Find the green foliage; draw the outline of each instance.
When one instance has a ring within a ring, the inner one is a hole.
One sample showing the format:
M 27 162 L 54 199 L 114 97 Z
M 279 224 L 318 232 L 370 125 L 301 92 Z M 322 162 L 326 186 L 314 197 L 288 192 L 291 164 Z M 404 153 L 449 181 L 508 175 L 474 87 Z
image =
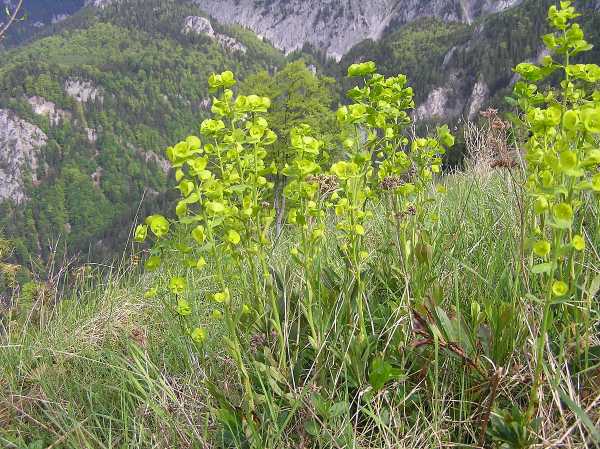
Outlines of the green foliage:
M 482 178 L 470 173 L 457 173 L 440 179 L 448 194 L 436 196 L 430 207 L 440 219 L 431 243 L 434 249 L 427 281 L 437 280 L 425 311 L 413 314 L 401 298 L 403 286 L 394 267 L 396 252 L 390 249 L 384 204 L 376 205 L 374 217 L 367 224 L 366 237 L 370 255 L 365 271 L 369 314 L 378 325 L 380 345 L 389 344 L 384 356 L 375 353 L 370 364 L 361 362 L 365 381 L 360 409 L 350 399 L 357 392 L 336 388 L 316 390 L 314 383 L 304 383 L 312 371 L 310 363 L 298 365 L 296 391 L 301 403 L 277 448 L 324 447 L 358 446 L 419 448 L 458 445 L 481 447 L 482 422 L 490 405 L 496 369 L 500 383 L 493 403 L 485 447 L 499 447 L 504 442 L 518 441 L 518 435 L 527 435 L 536 441 L 552 442 L 564 437 L 564 445 L 593 448 L 592 434 L 578 417 L 588 415 L 592 426 L 600 416 L 593 406 L 597 385 L 598 346 L 576 356 L 571 340 L 554 347 L 554 356 L 564 363 L 546 366 L 550 381 L 545 382 L 541 406 L 546 417 L 539 428 L 532 428 L 525 413 L 512 407 L 525 408 L 530 385 L 539 302 L 531 297 L 524 277 L 512 271 L 521 264 L 521 218 L 510 175 L 501 172 Z M 23 447 L 41 440 L 44 448 L 62 437 L 64 447 L 114 447 L 117 440 L 127 448 L 212 446 L 217 448 L 242 446 L 243 425 L 237 368 L 229 355 L 222 314 L 212 313 L 223 306 L 214 302 L 216 267 L 212 262 L 201 270 L 182 268 L 178 252 L 168 251 L 160 269 L 142 274 L 129 263 L 126 271 L 104 270 L 60 293 L 45 324 L 11 327 L 0 338 L 0 442 Z M 288 225 L 269 256 L 269 265 L 274 268 L 281 310 L 289 316 L 289 341 L 307 341 L 311 331 L 304 320 L 294 320 L 298 305 L 306 302 L 302 270 L 289 253 L 298 244 L 300 226 Z M 325 235 L 315 246 L 321 250 L 320 296 L 336 303 L 345 262 L 335 250 L 335 218 L 329 212 L 325 219 Z M 185 298 L 192 309 L 189 335 L 183 334 L 175 297 L 169 290 L 170 280 L 179 277 L 187 278 Z M 240 283 L 251 275 L 249 265 L 232 267 L 225 273 L 231 301 L 240 304 L 246 287 Z M 272 337 L 255 334 L 242 338 L 243 348 L 257 358 L 274 349 Z M 598 274 L 600 263 L 592 249 L 600 244 L 600 231 L 592 229 L 588 246 L 590 271 Z M 274 413 L 286 420 L 291 409 L 284 402 L 270 400 Z M 323 362 L 320 373 L 346 381 L 349 372 L 331 369 Z M 589 331 L 598 325 L 598 303 L 593 303 Z M 205 329 L 202 344 L 193 341 L 195 328 Z M 31 420 L 22 420 L 13 403 L 45 427 Z M 339 319 L 326 335 L 326 345 L 342 323 Z M 216 380 L 215 396 L 208 391 L 207 375 Z M 231 402 L 232 409 L 218 405 L 218 393 Z M 382 381 L 385 385 L 371 398 L 366 397 Z M 257 426 L 271 420 L 255 414 Z M 597 340 L 592 331 L 579 342 Z M 502 420 L 509 429 L 498 429 L 495 418 Z M 598 213 L 597 202 L 589 212 L 590 220 Z M 560 389 L 561 402 L 556 401 L 552 389 Z M 524 416 L 525 427 L 518 427 L 518 415 Z M 567 433 L 572 426 L 581 426 L 581 431 Z M 351 355 L 346 346 L 340 358 Z M 473 360 L 484 372 L 469 365 Z M 392 333 L 403 338 L 387 340 Z
M 334 79 L 313 74 L 303 61 L 297 61 L 287 65 L 273 75 L 263 71 L 249 77 L 241 83 L 240 92 L 244 94 L 255 94 L 268 97 L 273 101 L 271 107 L 265 116 L 273 129 L 280 137 L 269 157 L 273 159 L 280 170 L 289 161 L 290 131 L 301 124 L 307 124 L 318 134 L 324 137 L 330 147 L 334 139 L 337 124 L 332 110 L 336 103 L 336 98 L 334 88 L 335 83 Z
M 13 250 L 11 243 L 0 236 L 0 295 L 4 296 L 8 296 L 9 290 L 15 288 L 17 284 L 16 279 L 16 275 L 19 267 L 8 263 L 8 259 L 12 256 Z M 0 307 L 4 306 L 0 303 Z
M 348 54 L 343 57 L 341 64 L 347 64 L 360 58 L 368 57 L 374 59 L 382 73 L 390 75 L 399 71 L 405 74 L 411 79 L 420 81 L 415 87 L 418 99 L 423 100 L 432 88 L 447 83 L 447 72 L 438 69 L 445 56 L 454 46 L 462 45 L 469 37 L 470 27 L 464 24 L 447 23 L 433 19 L 422 19 L 403 27 L 398 31 L 389 34 L 379 41 L 366 40 L 353 47 Z
M 591 49 L 579 24 L 572 21 L 580 16 L 569 1 L 562 1 L 559 7 L 553 6 L 549 9 L 548 20 L 554 31 L 543 38 L 549 53 L 540 64 L 521 63 L 514 69 L 523 79 L 515 84 L 513 102 L 523 112 L 522 126 L 531 134 L 526 144 L 527 176 L 526 188 L 533 205 L 531 228 L 533 243 L 533 253 L 530 260 L 531 271 L 539 280 L 539 295 L 543 304 L 543 320 L 539 330 L 536 359 L 536 374 L 531 396 L 530 413 L 537 405 L 547 339 L 566 332 L 573 339 L 581 332 L 586 332 L 585 326 L 589 321 L 588 312 L 577 307 L 589 301 L 588 288 L 592 281 L 586 269 L 586 237 L 595 224 L 586 223 L 586 211 L 592 202 L 597 202 L 600 189 L 600 151 L 597 146 L 600 139 L 600 95 L 596 87 L 600 81 L 600 66 L 593 64 L 572 64 L 572 58 Z M 542 81 L 552 76 L 560 77 L 559 88 L 542 88 Z M 581 323 L 583 328 L 576 328 L 573 323 Z
M 270 98 L 272 103 L 265 117 L 274 131 L 279 137 L 270 150 L 267 156 L 267 162 L 274 162 L 278 170 L 277 174 L 270 176 L 275 185 L 273 192 L 278 232 L 280 232 L 287 209 L 283 193 L 287 178 L 281 173 L 285 166 L 293 160 L 295 151 L 290 140 L 291 131 L 301 125 L 307 124 L 324 142 L 322 150 L 314 161 L 323 167 L 337 151 L 336 135 L 339 129 L 333 110 L 336 105 L 335 79 L 316 75 L 301 60 L 288 64 L 273 75 L 263 71 L 249 77 L 241 83 L 240 92 L 247 94 L 253 93 Z
M 505 11 L 482 18 L 469 25 L 464 23 L 449 23 L 434 19 L 421 19 L 395 29 L 393 23 L 386 34 L 379 41 L 367 40 L 359 43 L 342 58 L 341 68 L 362 59 L 373 59 L 383 74 L 405 73 L 410 79 L 420 81 L 414 87 L 417 102 L 423 102 L 434 88 L 451 87 L 458 101 L 467 100 L 472 94 L 472 87 L 477 80 L 483 80 L 489 89 L 489 103 L 495 108 L 505 108 L 503 99 L 511 89 L 513 74 L 510 69 L 522 61 L 534 61 L 538 56 L 539 36 L 548 32 L 548 24 L 545 19 L 547 9 L 556 2 L 552 0 L 525 0 L 518 5 Z M 581 24 L 587 29 L 589 42 L 598 43 L 600 15 L 591 2 L 582 1 L 578 4 L 586 10 Z M 598 44 L 592 51 L 582 56 L 584 62 L 598 61 Z M 341 79 L 343 75 L 338 65 L 324 63 L 330 73 L 336 73 L 336 78 Z M 452 101 L 446 107 L 455 108 Z
M 177 218 L 153 213 L 135 231 L 136 242 L 155 241 L 144 263 L 147 273 L 117 280 L 105 272 L 96 291 L 76 282 L 50 310 L 49 319 L 10 321 L 0 339 L 0 395 L 0 439 L 11 446 L 115 447 L 329 448 L 470 446 L 524 449 L 538 444 L 590 447 L 597 442 L 598 341 L 600 273 L 597 178 L 598 116 L 598 66 L 573 64 L 569 58 L 589 48 L 579 27 L 570 22 L 577 14 L 566 1 L 548 14 L 557 32 L 544 38 L 553 53 L 538 64 L 521 63 L 513 103 L 522 109 L 520 135 L 526 135 L 523 172 L 516 167 L 486 176 L 468 173 L 438 177 L 444 152 L 455 143 L 447 126 L 438 127 L 434 136 L 416 137 L 408 112 L 416 106 L 405 76 L 381 76 L 372 62 L 353 65 L 348 104 L 337 109 L 335 131 L 321 130 L 318 115 L 303 124 L 299 93 L 293 125 L 279 124 L 278 99 L 260 88 L 276 77 L 263 74 L 253 80 L 255 91 L 241 89 L 230 70 L 204 77 L 214 95 L 211 117 L 203 117 L 198 131 L 165 151 L 176 179 L 177 198 L 168 201 Z M 103 208 L 125 198 L 127 188 L 115 176 L 105 188 L 90 190 L 91 151 L 78 159 L 73 152 L 55 176 L 66 178 L 46 198 L 48 213 L 57 219 L 47 227 L 64 226 L 67 219 L 102 224 Z M 285 178 L 283 192 L 289 211 L 284 231 L 276 232 L 275 175 Z M 41 284 L 23 283 L 22 299 L 42 297 Z M 35 230 L 34 210 L 23 210 L 27 231 Z M 296 95 L 286 82 L 294 73 L 276 82 L 288 96 Z M 121 148 L 114 138 L 107 160 L 107 166 Z M 69 141 L 69 127 L 62 125 L 55 135 Z M 286 156 L 278 161 L 272 153 L 278 145 Z M 316 79 L 302 76 L 299 83 L 314 86 Z M 51 145 L 51 158 L 60 155 L 60 145 Z M 52 89 L 43 77 L 38 85 Z M 64 191 L 74 183 L 78 192 Z M 26 112 L 27 104 L 12 103 Z
M 499 444 L 499 449 L 527 449 L 535 444 L 535 436 L 533 431 L 537 430 L 540 424 L 539 420 L 532 424 L 526 414 L 523 413 L 516 407 L 511 410 L 500 414 L 493 414 L 491 418 L 490 437 Z
M 136 229 L 136 240 L 143 242 L 152 233 L 155 243 L 146 266 L 152 269 L 173 252 L 187 270 L 204 270 L 207 263 L 215 267 L 215 291 L 207 299 L 215 304 L 214 316 L 222 317 L 227 334 L 225 344 L 237 370 L 240 407 L 219 391 L 218 378 L 207 378 L 218 407 L 213 416 L 237 442 L 236 446 L 263 447 L 281 444 L 287 427 L 295 422 L 303 393 L 291 385 L 313 383 L 325 392 L 339 387 L 344 394 L 328 399 L 343 405 L 360 400 L 355 392 L 371 386 L 361 407 L 368 407 L 370 399 L 389 382 L 401 377 L 402 370 L 393 365 L 399 355 L 385 347 L 397 345 L 399 335 L 391 335 L 387 345 L 380 341 L 381 316 L 368 314 L 367 275 L 368 266 L 367 225 L 382 190 L 389 194 L 388 218 L 400 237 L 402 268 L 397 281 L 404 284 L 408 296 L 413 286 L 409 274 L 428 263 L 427 248 L 419 233 L 420 221 L 398 221 L 398 215 L 412 209 L 425 217 L 434 173 L 440 171 L 440 155 L 455 142 L 447 127 L 438 128 L 438 138 L 414 139 L 411 146 L 405 132 L 412 121 L 407 112 L 415 106 L 405 75 L 387 78 L 377 74 L 374 62 L 349 67 L 349 76 L 362 76 L 364 85 L 347 93 L 353 103 L 336 112 L 347 157 L 332 164 L 328 173 L 323 174 L 319 162 L 325 143 L 313 136 L 313 128 L 306 123 L 292 129 L 289 137 L 291 156 L 281 172 L 288 180 L 283 193 L 292 206 L 287 219 L 301 237 L 290 253 L 299 273 L 299 292 L 292 317 L 286 312 L 284 274 L 269 265 L 275 210 L 268 201 L 275 185 L 266 178 L 278 172 L 276 162 L 267 163 L 268 149 L 278 141 L 266 117 L 274 102 L 260 95 L 235 95 L 231 88 L 237 83 L 230 71 L 208 77 L 209 88 L 223 93 L 213 100 L 213 117 L 199 125 L 203 140 L 193 135 L 166 150 L 183 198 L 175 205 L 179 226 L 172 226 L 164 216 L 152 216 Z M 171 277 L 166 290 L 156 290 L 182 323 L 182 329 L 200 351 L 207 333 L 198 326 L 187 275 Z M 328 262 L 334 252 L 340 254 L 345 267 L 336 283 L 338 298 L 332 297 L 322 273 L 335 273 Z M 327 210 L 336 210 L 334 249 L 324 250 Z M 231 269 L 241 272 L 246 265 L 250 275 L 241 279 L 241 290 L 226 282 Z M 247 349 L 248 335 L 263 338 L 270 343 L 257 353 Z M 309 330 L 297 334 L 295 342 L 289 340 L 289 320 Z M 346 407 L 332 405 L 329 414 L 332 420 L 347 415 Z M 303 65 L 289 65 L 287 74 L 296 67 L 307 75 Z M 309 375 L 302 374 L 303 366 L 314 366 Z M 327 370 L 345 373 L 339 380 Z M 309 433 L 319 436 L 314 423 Z M 339 329 L 331 336 L 331 329 L 338 323 Z M 353 349 L 342 357 L 348 344 Z M 258 414 L 260 425 L 253 421 Z

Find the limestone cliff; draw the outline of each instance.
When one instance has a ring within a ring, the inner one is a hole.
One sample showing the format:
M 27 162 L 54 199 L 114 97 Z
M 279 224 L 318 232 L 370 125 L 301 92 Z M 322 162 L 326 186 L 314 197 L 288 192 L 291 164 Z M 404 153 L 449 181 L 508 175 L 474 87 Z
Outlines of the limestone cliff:
M 390 25 L 397 27 L 423 17 L 434 17 L 449 21 L 471 22 L 478 17 L 503 10 L 518 4 L 521 0 L 346 0 L 195 0 L 195 2 L 209 14 L 223 23 L 235 23 L 248 27 L 271 42 L 277 47 L 289 52 L 300 48 L 307 42 L 339 59 L 357 43 L 368 38 L 377 40 Z
M 20 204 L 25 199 L 24 174 L 29 170 L 33 182 L 37 181 L 36 174 L 38 166 L 39 149 L 47 143 L 47 136 L 41 129 L 17 116 L 9 110 L 0 109 L 0 181 L 0 201 L 8 199 Z

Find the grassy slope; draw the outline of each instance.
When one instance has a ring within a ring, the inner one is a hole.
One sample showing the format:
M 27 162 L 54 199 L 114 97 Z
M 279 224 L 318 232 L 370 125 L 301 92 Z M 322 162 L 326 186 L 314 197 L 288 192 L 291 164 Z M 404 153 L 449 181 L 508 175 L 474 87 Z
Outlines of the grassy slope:
M 196 354 L 190 355 L 186 340 L 181 337 L 171 305 L 142 297 L 151 280 L 125 262 L 122 273 L 91 273 L 88 282 L 73 281 L 76 287 L 58 306 L 21 304 L 20 317 L 11 324 L 0 349 L 0 395 L 0 435 L 17 447 L 120 447 L 125 448 L 168 447 L 206 447 L 214 428 L 206 413 L 209 400 L 203 384 L 205 369 L 219 373 L 225 384 L 235 376 L 224 353 L 219 324 L 209 317 L 210 305 L 201 300 L 210 289 L 210 271 L 195 280 L 197 296 L 195 317 L 211 331 L 208 351 L 222 355 L 213 366 Z M 481 313 L 484 322 L 475 330 L 484 355 L 497 367 L 500 383 L 497 405 L 505 408 L 526 403 L 531 373 L 531 344 L 540 315 L 539 303 L 529 295 L 532 279 L 521 271 L 520 217 L 514 189 L 506 173 L 483 179 L 468 173 L 447 178 L 449 194 L 435 203 L 442 221 L 435 234 L 432 276 L 443 288 L 443 300 L 438 304 L 451 317 L 462 314 L 471 325 Z M 461 442 L 472 448 L 480 433 L 482 408 L 486 404 L 488 379 L 472 377 L 460 358 L 436 348 L 406 348 L 406 353 L 415 358 L 420 371 L 386 389 L 380 397 L 406 394 L 406 409 L 395 408 L 384 424 L 386 441 L 366 446 L 367 429 L 358 429 L 354 438 L 366 447 L 407 448 L 441 447 L 450 442 Z M 588 432 L 577 409 L 558 398 L 558 390 L 581 403 L 593 425 L 598 426 L 597 364 L 581 374 L 573 355 L 579 342 L 557 342 L 547 371 L 556 385 L 544 391 L 540 436 L 545 447 L 561 440 L 564 447 L 583 448 Z M 389 243 L 377 216 L 369 230 L 373 275 L 369 287 L 376 304 L 389 304 L 396 300 L 394 286 L 388 283 Z M 595 250 L 600 243 L 600 228 L 591 227 L 595 235 L 588 235 L 592 277 L 600 273 L 600 258 Z M 413 337 L 413 328 L 409 312 L 398 307 L 390 325 Z M 598 349 L 598 302 L 592 302 L 591 341 Z M 287 266 L 287 242 L 280 242 L 272 262 L 279 268 Z M 597 202 L 586 211 L 590 223 L 599 223 Z M 177 269 L 168 266 L 158 275 L 164 285 Z M 339 429 L 327 429 L 334 435 Z
M 122 273 L 111 273 L 99 282 L 93 273 L 56 307 L 21 308 L 21 319 L 11 324 L 0 348 L 0 393 L 0 435 L 9 447 L 46 447 L 83 448 L 207 447 L 213 427 L 206 412 L 209 400 L 203 384 L 205 370 L 216 370 L 225 385 L 233 375 L 225 358 L 219 323 L 209 317 L 210 305 L 198 299 L 195 304 L 197 320 L 209 329 L 208 351 L 224 355 L 216 365 L 209 365 L 201 355 L 188 356 L 187 340 L 181 337 L 170 304 L 164 305 L 160 299 L 143 299 L 143 293 L 152 281 L 125 262 Z M 457 313 L 470 317 L 475 303 L 485 317 L 478 334 L 485 355 L 503 371 L 496 405 L 506 407 L 527 400 L 532 334 L 541 313 L 538 304 L 528 296 L 530 278 L 520 272 L 520 221 L 514 188 L 507 172 L 486 177 L 458 174 L 447 178 L 448 193 L 435 204 L 442 221 L 435 236 L 432 273 L 444 288 L 443 301 L 439 304 L 451 317 Z M 478 393 L 480 385 L 456 356 L 424 348 L 416 358 L 426 362 L 419 382 L 408 380 L 388 388 L 386 395 L 410 390 L 404 410 L 394 409 L 389 419 L 398 424 L 387 429 L 387 441 L 373 447 L 410 448 L 440 447 L 449 442 L 463 442 L 470 448 L 480 433 L 480 412 L 486 396 Z M 574 365 L 561 362 L 571 356 L 569 347 L 556 347 L 557 365 L 546 367 L 558 384 L 543 397 L 541 435 L 546 444 L 561 438 L 572 424 L 576 427 L 565 438 L 565 447 L 582 448 L 586 428 L 573 412 L 550 392 L 562 389 L 574 398 Z M 387 285 L 384 276 L 389 262 L 387 245 L 381 224 L 376 216 L 369 231 L 375 276 L 369 284 L 378 304 L 394 301 L 393 285 Z M 591 275 L 600 275 L 600 259 L 595 249 L 600 245 L 600 228 L 590 235 L 592 256 Z M 391 325 L 412 335 L 412 325 L 406 310 L 398 309 Z M 279 269 L 287 265 L 287 239 L 280 242 L 272 262 Z M 195 280 L 199 299 L 210 288 L 210 274 Z M 168 267 L 157 275 L 165 283 L 177 268 Z M 586 410 L 596 426 L 599 421 L 598 408 Z M 599 221 L 597 205 L 588 210 L 590 220 Z M 582 407 L 593 405 L 594 395 L 592 390 Z M 592 309 L 596 326 L 599 311 L 597 302 Z M 354 435 L 355 441 L 364 440 L 359 431 Z M 24 446 L 38 440 L 40 446 Z

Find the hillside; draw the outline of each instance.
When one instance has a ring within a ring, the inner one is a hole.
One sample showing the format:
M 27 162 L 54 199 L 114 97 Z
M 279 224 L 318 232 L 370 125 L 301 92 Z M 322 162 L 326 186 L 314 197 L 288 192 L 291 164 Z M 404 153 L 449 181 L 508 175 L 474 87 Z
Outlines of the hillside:
M 310 44 L 323 50 L 330 56 L 339 59 L 355 44 L 366 38 L 377 40 L 387 32 L 424 17 L 438 18 L 446 22 L 456 22 L 471 23 L 479 18 L 509 8 L 522 2 L 522 0 L 377 0 L 366 2 L 354 0 L 343 2 L 336 0 L 317 1 L 283 0 L 192 0 L 202 9 L 222 23 L 235 23 L 253 30 L 271 41 L 276 47 L 288 52 L 302 48 L 302 44 Z M 118 0 L 69 0 L 57 2 L 50 0 L 25 0 L 24 7 L 30 20 L 19 25 L 12 33 L 12 43 L 25 39 L 26 33 L 59 23 L 85 5 L 101 7 L 118 2 Z M 7 4 L 12 4 L 15 0 L 1 0 Z
M 374 59 L 386 74 L 399 72 L 407 74 L 410 80 L 420 80 L 415 86 L 419 108 L 416 113 L 419 118 L 430 120 L 475 119 L 479 110 L 489 105 L 502 108 L 504 96 L 508 94 L 517 78 L 512 70 L 520 61 L 527 60 L 536 61 L 543 56 L 543 43 L 539 37 L 549 31 L 545 11 L 555 2 L 551 0 L 525 0 L 516 6 L 501 13 L 483 17 L 471 23 L 446 23 L 437 19 L 423 19 L 388 34 L 376 41 L 369 39 L 354 46 L 341 60 L 341 68 L 360 59 Z M 584 57 L 584 61 L 592 62 L 600 60 L 600 2 L 593 0 L 583 0 L 575 3 L 586 12 L 582 25 L 588 32 L 588 39 L 596 48 Z
M 166 171 L 162 154 L 168 143 L 195 129 L 209 107 L 206 81 L 211 72 L 231 68 L 243 75 L 277 67 L 284 61 L 281 53 L 242 29 L 220 27 L 216 33 L 197 8 L 177 1 L 132 1 L 99 11 L 83 10 L 63 22 L 58 33 L 4 54 L 0 66 L 0 158 L 2 170 L 0 228 L 17 241 L 18 258 L 26 261 L 31 256 L 47 254 L 49 244 L 60 238 L 71 250 L 87 252 L 93 241 L 93 253 L 98 257 L 115 242 L 122 244 L 143 196 L 156 207 L 165 191 Z M 198 18 L 184 31 L 189 16 Z
M 226 23 L 238 23 L 248 27 L 272 41 L 275 46 L 289 52 L 300 48 L 306 43 L 323 50 L 330 56 L 339 60 L 356 44 L 367 37 L 378 41 L 389 29 L 394 29 L 423 17 L 434 17 L 449 22 L 464 22 L 469 23 L 481 16 L 508 8 L 520 2 L 520 0 L 510 0 L 499 2 L 485 0 L 481 1 L 437 0 L 378 0 L 366 2 L 358 0 L 343 2 L 332 0 L 325 1 L 281 0 L 268 1 L 238 0 L 195 0 L 198 5 L 219 20 Z

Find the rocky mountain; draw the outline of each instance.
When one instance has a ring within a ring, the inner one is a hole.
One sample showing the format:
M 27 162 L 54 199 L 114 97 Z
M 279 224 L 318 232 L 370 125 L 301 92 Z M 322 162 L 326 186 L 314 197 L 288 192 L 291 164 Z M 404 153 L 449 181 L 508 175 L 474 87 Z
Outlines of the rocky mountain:
M 480 109 L 490 106 L 502 108 L 516 78 L 512 69 L 520 62 L 528 60 L 535 61 L 543 57 L 543 43 L 540 37 L 548 31 L 546 16 L 548 7 L 556 2 L 552 0 L 525 0 L 511 4 L 500 2 L 478 2 L 480 15 L 475 21 L 449 21 L 443 17 L 422 17 L 406 24 L 398 23 L 390 25 L 379 39 L 364 39 L 346 52 L 340 61 L 329 65 L 328 69 L 342 79 L 344 68 L 355 62 L 373 59 L 384 74 L 405 73 L 412 82 L 418 106 L 414 115 L 418 121 L 458 121 L 477 119 Z M 594 50 L 586 55 L 587 61 L 598 62 L 600 58 L 600 0 L 579 0 L 574 3 L 584 14 L 580 20 L 590 42 L 596 44 Z
M 425 17 L 439 18 L 447 22 L 460 22 L 471 23 L 479 17 L 507 9 L 520 3 L 522 0 L 351 0 L 344 1 L 336 0 L 195 0 L 198 5 L 217 20 L 226 23 L 237 23 L 247 27 L 269 40 L 277 47 L 287 52 L 299 49 L 306 43 L 310 44 L 339 60 L 355 45 L 365 39 L 379 40 L 389 29 L 397 28 Z
M 30 169 L 36 174 L 40 150 L 47 142 L 48 136 L 38 127 L 20 118 L 11 110 L 0 109 L 0 180 L 0 202 L 10 200 L 20 205 L 25 199 L 24 171 Z

